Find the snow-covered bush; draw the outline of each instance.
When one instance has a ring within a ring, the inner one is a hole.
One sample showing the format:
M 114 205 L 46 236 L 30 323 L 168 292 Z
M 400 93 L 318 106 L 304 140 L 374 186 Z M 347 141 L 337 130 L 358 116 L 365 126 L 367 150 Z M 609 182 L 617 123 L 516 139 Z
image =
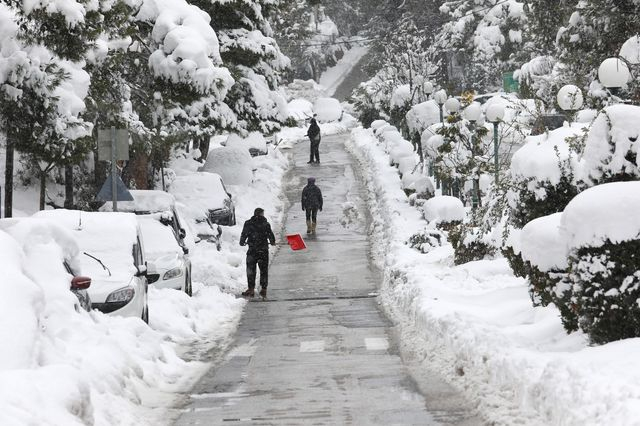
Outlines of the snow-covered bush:
M 415 234 L 410 237 L 407 243 L 410 247 L 419 251 L 425 254 L 431 252 L 434 248 L 441 247 L 446 241 L 446 237 L 441 231 L 426 229 Z
M 583 179 L 588 186 L 609 182 L 635 180 L 640 179 L 640 170 L 638 158 L 638 153 L 640 149 L 640 107 L 629 105 L 613 105 L 602 110 L 594 121 L 587 137 L 583 155 Z
M 560 230 L 569 252 L 569 279 L 573 285 L 571 302 L 575 304 L 580 327 L 594 343 L 604 343 L 625 338 L 640 337 L 640 215 L 640 181 L 610 183 L 596 186 L 581 193 L 572 200 L 562 214 Z
M 318 98 L 314 103 L 313 109 L 317 117 L 318 122 L 322 123 L 326 123 L 335 121 L 339 121 L 342 117 L 343 111 L 342 107 L 337 99 L 333 98 Z
M 510 168 L 510 174 L 512 181 L 512 189 L 509 195 L 509 205 L 511 209 L 511 218 L 513 223 L 517 228 L 521 228 L 533 219 L 562 211 L 567 204 L 578 192 L 574 177 L 577 166 L 577 156 L 569 146 L 568 139 L 582 134 L 583 124 L 563 127 L 541 135 L 528 137 L 524 146 L 513 155 Z
M 438 225 L 443 224 L 461 224 L 465 217 L 465 210 L 463 204 L 458 198 L 450 196 L 438 196 L 425 201 L 423 208 L 424 218 L 429 222 Z
M 251 156 L 247 149 L 235 147 L 222 147 L 211 150 L 204 165 L 198 170 L 219 174 L 225 183 L 231 185 L 246 185 L 250 184 L 253 178 L 252 161 Z
M 559 309 L 563 325 L 568 332 L 577 331 L 577 317 L 572 301 L 571 285 L 568 280 L 568 257 L 566 245 L 560 233 L 560 228 L 562 213 L 554 213 L 554 214 L 538 218 L 525 225 L 520 235 L 520 244 L 524 270 L 529 282 L 529 291 L 534 306 L 546 306 L 552 303 Z
M 481 260 L 495 256 L 497 250 L 492 243 L 490 234 L 485 232 L 479 227 L 464 223 L 451 227 L 448 234 L 450 242 L 454 249 L 454 263 L 458 265 L 474 261 Z

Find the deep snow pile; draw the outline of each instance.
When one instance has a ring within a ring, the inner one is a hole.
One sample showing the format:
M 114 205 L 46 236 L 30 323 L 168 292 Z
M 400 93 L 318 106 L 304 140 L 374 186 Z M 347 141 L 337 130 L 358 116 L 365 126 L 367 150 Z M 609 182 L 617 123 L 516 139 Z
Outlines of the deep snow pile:
M 447 244 L 423 254 L 405 244 L 409 237 L 422 231 L 427 226 L 416 209 L 409 205 L 396 170 L 390 166 L 388 156 L 371 131 L 358 128 L 353 131 L 349 146 L 361 163 L 370 195 L 369 203 L 373 217 L 374 254 L 385 275 L 381 295 L 385 308 L 401 323 L 402 345 L 405 353 L 424 360 L 425 368 L 438 370 L 477 403 L 481 414 L 492 424 L 550 424 L 625 425 L 636 424 L 640 411 L 640 363 L 637 356 L 640 352 L 640 339 L 630 339 L 596 347 L 589 347 L 583 333 L 566 334 L 554 307 L 532 307 L 525 280 L 514 277 L 505 259 L 473 262 L 452 267 L 452 247 Z

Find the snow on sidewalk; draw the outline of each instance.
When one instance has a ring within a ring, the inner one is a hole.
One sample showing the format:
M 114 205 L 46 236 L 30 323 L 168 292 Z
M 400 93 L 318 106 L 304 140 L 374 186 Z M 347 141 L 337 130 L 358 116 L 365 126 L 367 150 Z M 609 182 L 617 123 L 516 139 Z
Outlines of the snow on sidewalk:
M 492 424 L 569 425 L 640 425 L 640 339 L 630 339 L 596 347 L 589 347 L 582 333 L 565 334 L 557 311 L 554 307 L 532 308 L 525 280 L 514 277 L 504 259 L 474 262 L 453 267 L 453 250 L 449 244 L 424 255 L 404 244 L 410 236 L 425 228 L 427 224 L 416 209 L 409 204 L 396 169 L 390 166 L 388 157 L 371 131 L 359 128 L 353 131 L 348 146 L 360 161 L 370 195 L 369 203 L 373 218 L 372 230 L 376 260 L 385 273 L 381 295 L 385 308 L 401 325 L 403 350 L 422 358 L 425 369 L 438 370 L 477 404 L 481 414 Z

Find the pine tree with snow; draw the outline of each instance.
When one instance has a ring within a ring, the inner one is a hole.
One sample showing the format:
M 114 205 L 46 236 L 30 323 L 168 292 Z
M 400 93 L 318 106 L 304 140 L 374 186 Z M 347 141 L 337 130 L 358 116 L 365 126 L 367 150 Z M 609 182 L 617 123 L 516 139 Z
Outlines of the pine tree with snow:
M 220 55 L 224 63 L 230 70 L 235 79 L 235 83 L 228 92 L 225 101 L 237 117 L 237 128 L 242 131 L 260 131 L 264 133 L 270 133 L 278 129 L 286 119 L 286 102 L 278 90 L 282 73 L 286 71 L 290 63 L 288 59 L 281 51 L 273 36 L 273 31 L 267 19 L 271 14 L 276 12 L 279 5 L 278 1 L 268 0 L 192 0 L 193 4 L 199 7 L 211 16 L 210 24 L 217 34 L 220 44 Z

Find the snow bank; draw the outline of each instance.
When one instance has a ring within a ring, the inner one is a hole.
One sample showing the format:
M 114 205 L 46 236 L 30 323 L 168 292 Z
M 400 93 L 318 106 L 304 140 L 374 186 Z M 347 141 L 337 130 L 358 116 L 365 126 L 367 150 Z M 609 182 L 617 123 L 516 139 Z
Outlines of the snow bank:
M 424 255 L 404 244 L 408 237 L 424 230 L 427 224 L 408 203 L 400 188 L 400 182 L 385 153 L 370 130 L 354 129 L 348 145 L 363 167 L 372 217 L 373 259 L 382 268 L 384 275 L 380 298 L 391 317 L 400 322 L 401 349 L 406 355 L 423 362 L 425 373 L 436 371 L 475 402 L 486 422 L 493 424 L 548 424 L 631 425 L 636 423 L 640 412 L 638 402 L 640 375 L 640 339 L 631 339 L 591 348 L 582 332 L 566 335 L 555 307 L 532 307 L 526 280 L 514 277 L 505 259 L 479 261 L 452 267 L 452 248 L 448 243 Z
M 577 195 L 566 207 L 562 214 L 561 231 L 569 249 L 577 249 L 581 247 L 601 247 L 608 239 L 613 243 L 629 241 L 640 238 L 640 181 L 610 183 L 595 186 Z
M 342 107 L 337 99 L 333 98 L 319 98 L 314 102 L 314 106 L 313 108 L 316 115 L 317 113 L 317 120 L 321 123 L 326 123 L 335 121 L 339 121 L 342 117 L 343 111 Z
M 522 257 L 524 260 L 529 262 L 543 272 L 547 272 L 551 270 L 565 270 L 568 266 L 568 253 L 565 242 L 560 233 L 560 226 L 562 213 L 557 213 L 550 215 L 541 217 L 534 220 L 525 225 L 522 230 L 520 236 L 520 246 Z
M 289 117 L 294 119 L 298 121 L 307 120 L 313 116 L 313 104 L 309 101 L 305 99 L 298 98 L 291 100 L 288 104 Z
M 198 171 L 214 173 L 220 175 L 225 183 L 231 185 L 246 185 L 250 184 L 253 177 L 252 168 L 252 160 L 249 152 L 245 149 L 234 147 L 213 148 L 209 153 L 206 162 Z
M 423 207 L 424 217 L 427 221 L 437 223 L 463 221 L 465 217 L 465 210 L 462 201 L 458 198 L 450 196 L 437 196 L 426 201 Z

